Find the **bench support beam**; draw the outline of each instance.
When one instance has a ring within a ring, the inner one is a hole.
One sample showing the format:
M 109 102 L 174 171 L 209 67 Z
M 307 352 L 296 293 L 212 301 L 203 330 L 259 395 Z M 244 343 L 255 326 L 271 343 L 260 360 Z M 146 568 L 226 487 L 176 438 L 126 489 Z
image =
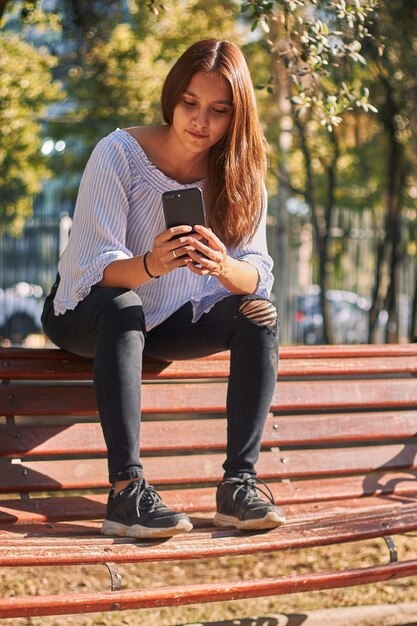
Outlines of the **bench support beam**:
M 108 570 L 110 575 L 111 583 L 111 591 L 120 591 L 122 583 L 122 576 L 118 568 L 116 563 L 112 562 L 105 562 L 104 564 Z

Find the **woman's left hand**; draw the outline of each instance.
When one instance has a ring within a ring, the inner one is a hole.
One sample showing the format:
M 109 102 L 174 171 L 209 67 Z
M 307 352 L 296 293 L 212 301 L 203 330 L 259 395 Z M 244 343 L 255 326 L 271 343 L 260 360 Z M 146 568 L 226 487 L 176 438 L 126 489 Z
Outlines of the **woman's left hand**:
M 187 259 L 187 267 L 193 272 L 197 274 L 204 275 L 222 276 L 225 274 L 227 261 L 228 258 L 225 245 L 221 241 L 213 232 L 211 229 L 200 225 L 196 225 L 194 230 L 206 240 L 207 245 L 201 240 L 195 240 L 194 250 L 188 250 L 189 261 Z

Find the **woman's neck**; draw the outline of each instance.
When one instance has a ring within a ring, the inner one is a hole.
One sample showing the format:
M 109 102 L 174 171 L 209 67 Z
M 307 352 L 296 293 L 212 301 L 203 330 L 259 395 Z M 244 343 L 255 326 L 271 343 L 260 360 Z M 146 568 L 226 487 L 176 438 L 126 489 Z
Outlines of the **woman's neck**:
M 178 140 L 170 126 L 161 127 L 162 134 L 160 146 L 160 152 L 161 162 L 164 168 L 169 170 L 169 175 L 180 182 L 186 183 L 195 182 L 206 177 L 207 173 L 208 159 L 208 152 L 194 153 L 185 151 L 183 146 Z
M 187 153 L 174 134 L 170 126 L 151 126 L 147 127 L 138 127 L 126 129 L 140 144 L 150 161 L 161 171 L 166 175 L 182 184 L 187 184 L 199 181 L 205 178 L 207 174 L 207 153 Z

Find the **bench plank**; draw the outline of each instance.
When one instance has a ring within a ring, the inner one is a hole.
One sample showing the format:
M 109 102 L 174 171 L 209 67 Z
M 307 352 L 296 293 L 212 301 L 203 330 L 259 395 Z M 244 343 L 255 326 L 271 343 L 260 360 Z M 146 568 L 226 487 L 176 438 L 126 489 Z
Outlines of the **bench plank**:
M 292 359 L 303 358 L 307 355 L 311 358 L 320 358 L 331 357 L 343 359 L 351 357 L 378 356 L 382 356 L 391 359 L 404 356 L 417 356 L 417 343 L 410 343 L 408 344 L 345 344 L 323 345 L 308 346 L 304 345 L 294 346 L 283 346 L 280 350 L 280 357 Z
M 0 611 L 0 617 L 5 618 L 12 617 L 39 616 L 96 612 L 183 605 L 248 598 L 263 597 L 294 593 L 305 591 L 314 591 L 322 589 L 332 589 L 395 579 L 413 575 L 417 572 L 417 559 L 402 562 L 348 570 L 340 572 L 325 572 L 283 576 L 273 579 L 260 579 L 249 582 L 230 582 L 226 584 L 209 583 L 197 585 L 168 587 L 144 590 L 134 589 L 123 591 L 78 594 L 74 596 L 59 595 L 22 598 L 15 598 L 3 601 Z
M 417 356 L 417 343 L 406 343 L 402 344 L 347 344 L 299 346 L 280 346 L 280 359 L 304 359 L 308 353 L 309 358 L 320 358 L 331 357 L 342 358 L 372 356 L 382 356 L 391 358 L 407 356 Z M 0 347 L 0 359 L 12 361 L 20 359 L 27 360 L 29 355 L 34 358 L 44 361 L 60 358 L 68 360 L 92 362 L 90 359 L 78 356 L 60 349 L 50 348 L 44 348 Z M 205 358 L 209 359 L 228 358 L 228 351 L 218 353 Z
M 317 443 L 335 443 L 359 441 L 380 441 L 413 437 L 417 432 L 417 411 L 406 412 L 383 412 L 348 414 L 306 415 L 269 417 L 266 422 L 263 438 L 263 446 L 284 446 Z M 40 458 L 53 455 L 107 454 L 101 427 L 98 423 L 76 423 L 68 425 L 42 426 L 13 426 L 0 429 L 0 457 L 25 457 Z M 226 441 L 226 419 L 219 418 L 194 421 L 188 420 L 145 422 L 142 426 L 141 449 L 144 453 L 155 452 L 174 452 L 225 449 Z
M 417 365 L 417 344 L 404 344 L 404 345 L 310 346 L 285 346 L 280 349 L 280 376 L 331 375 L 338 373 L 342 375 L 372 373 L 416 373 Z M 37 379 L 42 380 L 89 380 L 92 375 L 92 361 L 60 350 L 42 349 L 0 348 L 0 378 L 7 380 L 15 378 L 21 380 Z M 229 352 L 223 352 L 203 359 L 183 361 L 163 362 L 145 358 L 144 363 L 144 379 L 151 379 L 211 377 L 223 377 L 228 375 L 229 363 Z
M 79 522 L 103 518 L 107 494 L 86 497 L 74 496 L 69 498 L 73 508 L 68 508 L 67 498 L 43 498 L 50 513 L 47 517 L 38 513 L 22 519 L 22 524 L 6 524 L 0 513 L 0 530 L 1 546 L 21 545 L 43 547 L 56 544 L 56 537 L 60 536 L 59 546 L 70 544 L 73 538 L 67 536 L 69 530 L 61 522 L 66 521 Z M 397 509 L 400 504 L 417 505 L 417 493 L 405 494 L 396 493 L 387 498 L 387 494 L 343 499 L 337 498 L 321 502 L 282 503 L 286 517 L 289 523 L 317 520 L 321 523 L 323 519 L 347 517 L 353 514 L 374 514 Z M 191 511 L 188 504 L 192 496 L 183 492 L 181 506 L 174 506 L 178 510 L 183 510 L 189 513 L 196 529 L 213 529 L 212 519 L 215 509 L 215 489 L 210 489 L 211 497 L 209 503 L 205 497 L 206 510 L 200 510 L 198 498 L 194 500 L 194 505 Z M 81 539 L 91 534 L 91 525 L 80 523 L 75 531 L 77 535 L 77 545 L 81 546 L 88 539 Z M 17 512 L 17 507 L 30 506 L 28 502 L 14 501 L 16 506 L 8 509 L 10 513 Z M 84 521 L 78 513 L 77 506 L 84 510 L 88 509 L 88 516 Z M 70 515 L 65 519 L 60 499 Z M 171 492 L 167 492 L 164 501 L 171 503 Z M 41 524 L 46 521 L 58 523 L 50 527 Z M 113 543 L 113 540 L 99 536 L 103 541 Z M 98 527 L 93 527 L 97 533 L 102 522 L 98 522 Z M 32 506 L 42 499 L 38 499 L 32 501 Z M 74 524 L 70 531 L 74 532 Z M 175 505 L 180 500 L 181 494 Z
M 387 470 L 400 469 L 417 469 L 417 444 L 396 444 L 390 445 L 321 449 L 262 452 L 257 467 L 259 477 L 266 480 L 281 478 L 312 477 L 370 472 L 383 468 Z M 4 464 L 0 478 L 0 489 L 2 493 L 70 489 L 81 489 L 107 487 L 107 463 L 105 459 L 80 459 L 75 460 L 41 461 L 28 461 L 21 464 Z M 223 454 L 197 455 L 183 456 L 179 465 L 176 458 L 164 457 L 143 457 L 145 474 L 150 482 L 157 485 L 174 485 L 216 482 L 221 481 L 224 458 Z
M 340 572 L 325 572 L 283 576 L 273 579 L 260 579 L 247 582 L 209 583 L 197 585 L 150 589 L 146 590 L 136 589 L 115 592 L 80 594 L 69 597 L 62 595 L 7 600 L 0 612 L 0 617 L 36 615 L 54 615 L 72 613 L 82 613 L 184 605 L 210 602 L 272 596 L 308 591 L 341 588 L 390 580 L 413 575 L 417 572 L 417 559 L 402 562 L 348 570 Z
M 283 505 L 291 505 L 299 503 L 316 504 L 318 511 L 329 501 L 333 501 L 336 494 L 338 500 L 362 498 L 380 494 L 403 497 L 413 497 L 416 492 L 417 471 L 401 472 L 386 472 L 374 472 L 371 476 L 361 475 L 270 483 L 269 486 L 277 502 Z M 0 525 L 11 524 L 25 524 L 49 521 L 55 522 L 63 520 L 81 520 L 102 518 L 107 497 L 106 493 L 74 496 L 58 497 L 33 497 L 29 499 L 13 499 L 0 501 Z M 169 506 L 179 511 L 198 512 L 209 512 L 215 509 L 215 487 L 194 487 L 185 489 L 170 489 L 163 492 L 164 500 Z M 396 497 L 389 499 L 397 502 Z
M 319 520 L 313 519 L 293 523 L 279 527 L 265 533 L 244 533 L 234 530 L 208 528 L 177 536 L 168 540 L 156 541 L 141 541 L 125 539 L 120 541 L 100 536 L 93 537 L 88 541 L 69 541 L 64 545 L 60 539 L 45 545 L 36 546 L 34 542 L 16 541 L 11 545 L 0 545 L 0 565 L 7 567 L 16 566 L 37 566 L 41 561 L 43 565 L 75 565 L 103 563 L 107 561 L 129 563 L 169 560 L 191 560 L 224 556 L 271 552 L 286 549 L 296 549 L 362 540 L 417 530 L 417 504 L 402 504 L 401 510 L 384 508 L 367 512 L 347 511 L 342 515 Z M 68 539 L 72 534 L 71 527 L 67 527 Z
M 279 366 L 279 375 L 283 377 L 306 376 L 358 375 L 371 374 L 396 374 L 417 373 L 416 356 L 403 356 L 392 359 L 382 357 L 347 357 L 343 359 L 331 357 L 321 358 L 307 358 L 292 360 L 282 359 Z M 40 359 L 16 360 L 12 363 L 8 361 L 0 361 L 0 378 L 7 380 L 30 380 L 34 379 L 43 380 L 92 380 L 92 364 L 90 360 L 72 360 L 59 358 L 55 360 L 50 359 L 44 362 Z M 206 359 L 177 361 L 163 365 L 152 365 L 146 361 L 144 365 L 144 380 L 169 379 L 223 378 L 229 375 L 229 358 Z
M 368 409 L 403 407 L 415 408 L 417 404 L 417 379 L 360 380 L 351 380 L 347 386 L 345 381 L 334 380 L 316 381 L 307 381 L 300 385 L 295 382 L 281 381 L 276 388 L 271 407 L 271 411 L 295 411 L 345 409 Z M 94 392 L 91 386 L 70 386 L 57 385 L 54 389 L 54 403 L 51 402 L 51 388 L 47 386 L 20 386 L 11 384 L 0 388 L 0 404 L 5 415 L 59 415 L 92 416 L 97 414 Z M 221 412 L 225 410 L 226 383 L 213 383 L 185 383 L 175 386 L 166 383 L 143 385 L 143 413 Z

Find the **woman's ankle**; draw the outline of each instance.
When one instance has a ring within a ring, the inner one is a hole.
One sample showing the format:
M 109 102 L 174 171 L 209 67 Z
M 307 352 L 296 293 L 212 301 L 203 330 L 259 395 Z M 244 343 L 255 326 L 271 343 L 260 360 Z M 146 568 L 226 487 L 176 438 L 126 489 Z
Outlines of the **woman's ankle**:
M 120 481 L 116 481 L 113 485 L 113 490 L 115 497 L 119 493 L 135 480 L 140 480 L 141 477 L 133 477 L 135 478 L 131 478 L 124 480 Z

